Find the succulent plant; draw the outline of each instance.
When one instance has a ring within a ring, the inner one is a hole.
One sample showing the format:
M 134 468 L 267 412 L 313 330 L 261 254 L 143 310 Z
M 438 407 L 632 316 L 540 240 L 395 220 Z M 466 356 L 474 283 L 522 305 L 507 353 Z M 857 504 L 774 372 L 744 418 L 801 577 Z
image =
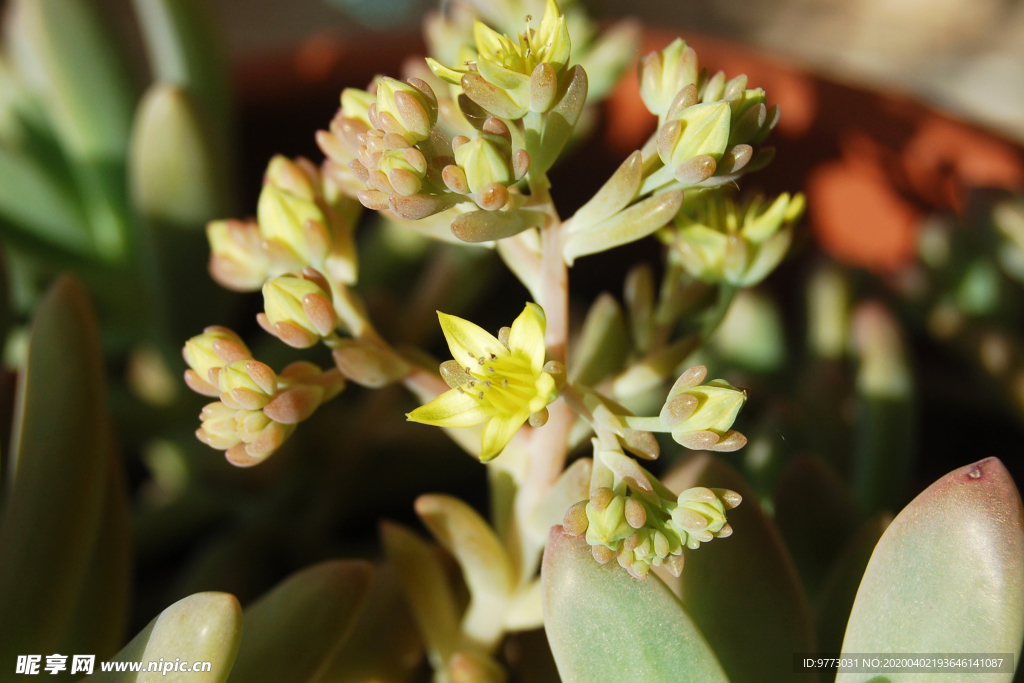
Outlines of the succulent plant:
M 798 287 L 807 304 L 806 354 L 791 342 L 773 294 L 757 287 L 782 264 L 799 230 L 804 195 L 737 195 L 733 187 L 773 159 L 766 142 L 781 113 L 749 78 L 701 69 L 696 52 L 681 38 L 639 60 L 639 94 L 655 130 L 570 218 L 558 214 L 556 174 L 633 53 L 636 29 L 623 23 L 601 33 L 579 3 L 459 0 L 427 21 L 430 57 L 409 64 L 403 80 L 384 76 L 341 93 L 339 112 L 315 137 L 325 160 L 270 158 L 253 218 L 225 219 L 226 109 L 219 67 L 196 0 L 138 0 L 159 80 L 131 119 L 132 100 L 92 3 L 16 0 L 7 38 L 17 68 L 0 72 L 15 95 L 0 113 L 1 155 L 11 156 L 0 212 L 18 286 L 61 253 L 98 295 L 104 336 L 78 279 L 62 276 L 39 301 L 17 371 L 18 390 L 0 497 L 0 681 L 46 667 L 65 676 L 61 656 L 95 655 L 91 677 L 106 681 L 181 680 L 296 683 L 575 681 L 815 681 L 829 653 L 848 657 L 991 654 L 1017 661 L 1024 641 L 1024 508 L 1011 476 L 995 456 L 955 469 L 908 502 L 917 472 L 915 418 L 926 386 L 900 308 L 874 282 L 829 264 L 815 266 Z M 1012 279 L 1020 211 L 1005 203 L 996 210 L 1001 257 L 988 244 L 953 253 L 932 233 L 921 245 L 934 284 L 925 294 L 897 282 L 905 307 L 939 316 L 952 300 L 962 333 L 966 317 L 992 320 L 1012 297 L 996 267 Z M 181 334 L 183 384 L 207 401 L 187 446 L 176 419 L 193 405 L 171 398 L 166 421 L 126 410 L 103 346 L 111 333 L 151 341 Z M 651 236 L 663 262 L 629 266 L 619 296 L 602 292 L 576 325 L 570 268 Z M 251 335 L 211 324 L 215 300 L 171 284 L 182 250 L 203 256 L 213 282 L 261 303 Z M 149 429 L 142 484 L 129 484 L 117 437 Z M 501 261 L 522 286 L 527 302 L 487 296 L 485 277 Z M 837 681 L 916 681 L 921 673 L 840 666 Z M 139 606 L 130 611 L 134 556 L 162 567 L 140 573 Z M 472 458 L 465 470 L 445 453 L 441 431 Z M 153 278 L 149 299 L 125 287 L 140 272 Z M 122 330 L 109 310 L 146 313 Z M 986 680 L 1012 680 L 1006 667 L 986 672 Z M 379 533 L 348 537 L 381 517 Z M 204 222 L 208 252 L 191 244 Z M 444 491 L 460 477 L 469 482 L 458 496 Z M 940 680 L 976 680 L 962 668 Z M 128 625 L 149 623 L 127 643 Z M 431 538 L 409 527 L 412 512 Z M 1012 366 L 998 373 L 1012 387 Z

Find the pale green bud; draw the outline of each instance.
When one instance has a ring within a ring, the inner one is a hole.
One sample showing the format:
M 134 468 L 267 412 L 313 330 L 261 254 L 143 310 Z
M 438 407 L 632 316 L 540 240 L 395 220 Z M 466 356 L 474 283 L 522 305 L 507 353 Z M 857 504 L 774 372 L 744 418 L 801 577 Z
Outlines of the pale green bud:
M 673 387 L 661 411 L 660 417 L 663 427 L 670 431 L 674 440 L 688 448 L 700 450 L 734 451 L 746 444 L 746 438 L 731 428 L 747 397 L 745 391 L 732 386 L 723 380 L 715 380 L 701 385 L 707 374 L 706 366 L 696 366 L 683 373 Z
M 188 340 L 183 347 L 183 357 L 189 368 L 185 375 L 186 383 L 195 391 L 204 395 L 213 396 L 218 395 L 216 373 L 225 366 L 233 362 L 251 358 L 251 353 L 239 337 L 232 331 L 224 327 L 212 326 L 205 329 L 204 333 Z
M 728 145 L 730 132 L 731 108 L 727 102 L 695 104 L 682 110 L 676 119 L 667 123 L 659 130 L 658 141 L 659 154 L 667 167 L 676 168 L 695 157 L 707 155 L 716 161 L 720 160 Z
M 321 284 L 308 279 L 287 275 L 273 277 L 263 285 L 265 316 L 260 322 L 287 343 L 298 348 L 306 348 L 333 334 L 337 321 L 336 313 L 331 303 L 330 295 Z
M 688 85 L 697 83 L 699 75 L 697 55 L 682 39 L 676 39 L 662 51 L 649 53 L 640 61 L 640 92 L 642 100 L 650 112 L 660 117 L 665 115 L 679 92 Z
M 586 515 L 589 523 L 586 533 L 587 542 L 591 545 L 604 545 L 611 548 L 616 548 L 621 541 L 631 535 L 634 530 L 629 524 L 625 516 L 626 497 L 621 495 L 613 495 L 602 510 L 597 508 L 605 501 L 596 504 L 593 499 L 586 505 Z
M 375 127 L 389 133 L 397 133 L 413 144 L 426 140 L 437 120 L 437 101 L 429 85 L 417 79 L 410 80 L 416 83 L 418 87 L 385 76 L 378 84 L 374 113 L 369 116 Z
M 407 196 L 415 194 L 420 190 L 427 171 L 426 159 L 420 151 L 414 148 L 389 149 L 383 153 L 377 167 L 388 179 L 394 190 L 400 194 Z
M 276 392 L 277 377 L 273 370 L 264 364 L 253 360 L 240 360 L 223 367 L 218 371 L 218 382 L 222 400 L 227 406 L 255 410 L 261 409 L 272 399 Z
M 671 519 L 668 526 L 677 532 L 680 538 L 689 549 L 697 549 L 701 543 L 728 536 L 732 534 L 732 528 L 728 524 L 726 510 L 738 506 L 742 499 L 736 492 L 724 489 L 711 489 L 704 487 L 696 487 L 684 491 L 677 497 L 677 505 L 671 512 Z
M 310 178 L 312 171 L 282 156 L 278 155 L 271 160 L 266 173 L 265 182 L 258 201 L 257 215 L 260 231 L 267 243 L 272 257 L 289 261 L 296 267 L 307 265 L 320 266 L 326 255 L 331 240 L 327 231 L 325 217 L 317 201 L 319 178 Z
M 495 183 L 508 186 L 514 179 L 512 167 L 511 147 L 505 139 L 496 135 L 481 133 L 474 139 L 458 147 L 455 151 L 456 164 L 465 172 L 470 191 L 475 194 L 489 185 Z
M 342 91 L 341 98 L 341 113 L 344 118 L 359 120 L 368 126 L 371 126 L 368 112 L 370 105 L 375 103 L 376 99 L 376 95 L 365 90 L 356 88 L 347 88 Z

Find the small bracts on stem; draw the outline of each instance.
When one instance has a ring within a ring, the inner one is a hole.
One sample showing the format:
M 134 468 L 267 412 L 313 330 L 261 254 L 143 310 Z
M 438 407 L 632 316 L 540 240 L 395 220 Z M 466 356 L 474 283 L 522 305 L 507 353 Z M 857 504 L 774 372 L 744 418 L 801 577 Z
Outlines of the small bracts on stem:
M 739 203 L 723 191 L 706 191 L 685 202 L 673 225 L 658 234 L 672 249 L 670 257 L 678 262 L 689 275 L 704 282 L 715 284 L 723 283 L 738 287 L 749 287 L 757 284 L 773 271 L 785 256 L 792 241 L 793 227 L 803 214 L 805 204 L 804 195 L 783 193 L 769 205 L 760 195 Z
M 238 466 L 251 466 L 259 463 L 275 451 L 294 431 L 296 425 L 309 417 L 325 401 L 335 396 L 344 388 L 345 380 L 338 370 L 321 371 L 317 366 L 306 362 L 292 363 L 278 375 L 268 366 L 253 359 L 248 349 L 234 333 L 224 328 L 212 327 L 186 342 L 182 353 L 189 367 L 185 375 L 186 382 L 195 392 L 220 399 L 204 407 L 200 417 L 202 424 L 196 434 L 199 439 L 213 448 L 226 451 L 227 460 Z
M 539 427 L 546 421 L 546 406 L 557 398 L 560 390 L 559 378 L 564 378 L 564 368 L 554 362 L 545 364 L 546 349 L 544 341 L 546 318 L 540 306 L 529 302 L 510 328 L 502 328 L 497 338 L 471 322 L 439 312 L 440 323 L 454 360 L 441 364 L 441 376 L 452 389 L 406 415 L 410 421 L 447 428 L 465 428 L 484 424 L 480 457 L 483 462 L 498 456 L 527 420 Z
M 634 578 L 645 579 L 652 566 L 663 566 L 677 577 L 683 571 L 683 549 L 697 550 L 702 543 L 730 536 L 733 531 L 727 520 L 726 511 L 740 505 L 740 495 L 727 489 L 692 488 L 675 495 L 650 473 L 634 463 L 623 466 L 618 462 L 625 457 L 619 452 L 602 450 L 595 439 L 594 475 L 590 499 L 574 504 L 566 513 L 563 522 L 564 532 L 576 536 L 584 534 L 596 561 L 603 564 L 616 560 Z

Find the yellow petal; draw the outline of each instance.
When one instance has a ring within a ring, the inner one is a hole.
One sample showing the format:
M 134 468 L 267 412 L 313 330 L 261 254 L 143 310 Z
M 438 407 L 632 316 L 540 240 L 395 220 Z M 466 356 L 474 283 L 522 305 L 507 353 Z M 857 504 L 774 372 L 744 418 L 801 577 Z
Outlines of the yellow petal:
M 496 356 L 508 355 L 508 350 L 492 335 L 472 322 L 440 312 L 438 312 L 439 320 L 453 359 L 463 366 L 468 366 L 472 369 L 477 365 L 480 358 L 488 359 L 492 355 Z
M 414 410 L 407 415 L 407 420 L 435 426 L 449 428 L 462 428 L 475 426 L 487 420 L 492 411 L 482 405 L 472 397 L 456 389 L 452 389 L 442 394 L 428 403 Z
M 522 313 L 516 318 L 511 327 L 509 338 L 509 348 L 515 354 L 525 356 L 529 361 L 532 369 L 535 373 L 540 372 L 545 362 L 546 350 L 544 340 L 546 328 L 546 317 L 542 308 L 534 303 L 527 303 Z
M 487 462 L 500 454 L 529 417 L 529 413 L 523 412 L 508 416 L 495 416 L 485 425 L 482 437 L 482 446 L 480 458 L 482 462 Z
M 558 396 L 558 394 L 553 376 L 547 373 L 541 373 L 535 384 L 537 396 L 529 401 L 528 407 L 531 413 L 539 411 L 555 400 Z
M 492 29 L 482 22 L 477 20 L 474 25 L 474 37 L 477 49 L 481 58 L 484 58 L 501 54 L 508 43 L 508 38 Z

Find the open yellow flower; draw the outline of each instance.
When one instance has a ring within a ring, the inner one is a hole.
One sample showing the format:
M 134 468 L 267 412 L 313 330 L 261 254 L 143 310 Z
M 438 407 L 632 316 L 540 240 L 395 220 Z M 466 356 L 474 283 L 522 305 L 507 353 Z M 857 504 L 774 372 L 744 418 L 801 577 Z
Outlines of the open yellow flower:
M 484 424 L 480 459 L 487 462 L 499 455 L 523 424 L 534 414 L 540 413 L 559 396 L 555 378 L 544 369 L 546 351 L 544 342 L 546 319 L 542 307 L 529 302 L 510 328 L 503 328 L 498 339 L 473 323 L 454 316 L 438 312 L 441 326 L 454 359 L 441 365 L 442 375 L 452 389 L 406 415 L 410 421 L 447 428 L 466 428 Z

